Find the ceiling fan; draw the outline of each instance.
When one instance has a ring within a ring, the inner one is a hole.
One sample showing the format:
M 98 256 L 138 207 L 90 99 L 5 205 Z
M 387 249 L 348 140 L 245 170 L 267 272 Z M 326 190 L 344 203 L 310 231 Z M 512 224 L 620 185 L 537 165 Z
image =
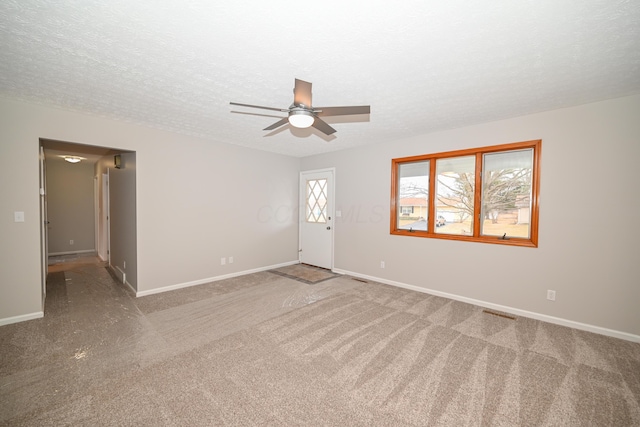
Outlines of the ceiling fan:
M 312 107 L 312 83 L 297 79 L 295 79 L 294 95 L 294 99 L 293 103 L 290 107 L 285 109 L 230 102 L 231 105 L 263 109 L 288 113 L 288 117 L 283 118 L 277 122 L 265 128 L 264 130 L 273 130 L 289 122 L 293 127 L 306 128 L 312 126 L 327 135 L 337 132 L 319 117 L 332 116 L 347 115 L 370 114 L 370 106 L 351 106 L 329 107 Z

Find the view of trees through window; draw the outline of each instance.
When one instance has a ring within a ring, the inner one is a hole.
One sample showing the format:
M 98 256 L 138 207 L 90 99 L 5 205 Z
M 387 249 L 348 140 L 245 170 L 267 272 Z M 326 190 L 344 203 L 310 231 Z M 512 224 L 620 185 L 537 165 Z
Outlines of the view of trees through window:
M 537 245 L 537 189 L 540 140 L 522 143 L 399 159 L 393 159 L 392 212 L 392 233 L 432 237 L 451 238 L 533 246 Z
M 482 202 L 482 228 L 481 233 L 484 235 L 522 237 L 529 238 L 530 232 L 530 220 L 533 156 L 533 149 L 500 153 L 484 154 L 484 160 Z
M 475 202 L 475 156 L 456 157 L 437 159 L 436 164 L 437 181 L 436 186 L 436 216 L 443 221 L 442 225 L 435 230 L 439 233 L 473 235 L 473 218 Z

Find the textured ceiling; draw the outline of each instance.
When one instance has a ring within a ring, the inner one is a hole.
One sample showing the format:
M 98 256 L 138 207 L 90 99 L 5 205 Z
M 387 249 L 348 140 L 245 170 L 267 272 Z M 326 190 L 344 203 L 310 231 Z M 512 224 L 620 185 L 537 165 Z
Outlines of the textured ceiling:
M 311 2 L 274 0 L 222 1 L 80 0 L 1 0 L 0 5 L 0 95 L 77 110 L 222 142 L 302 157 L 313 154 L 390 141 L 425 133 L 627 95 L 640 92 L 640 3 L 636 0 L 548 0 L 440 1 L 407 0 L 400 2 L 330 0 Z M 277 112 L 229 106 L 229 101 L 286 108 L 292 103 L 294 77 L 313 82 L 313 106 L 371 105 L 371 115 L 326 119 L 338 132 L 329 138 L 314 129 L 298 130 L 287 125 L 271 133 L 261 130 L 276 121 Z

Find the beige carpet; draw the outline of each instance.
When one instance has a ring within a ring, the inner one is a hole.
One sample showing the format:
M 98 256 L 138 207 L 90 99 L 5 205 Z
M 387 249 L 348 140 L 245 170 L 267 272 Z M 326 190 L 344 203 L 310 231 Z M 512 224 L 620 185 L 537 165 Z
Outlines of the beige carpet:
M 179 426 L 190 425 L 295 426 L 427 426 L 640 426 L 640 345 L 524 318 L 511 319 L 486 313 L 480 307 L 374 283 L 365 283 L 341 276 L 311 286 L 267 271 L 135 300 L 102 267 L 87 264 L 50 276 L 46 318 L 0 327 L 0 426 L 110 425 Z

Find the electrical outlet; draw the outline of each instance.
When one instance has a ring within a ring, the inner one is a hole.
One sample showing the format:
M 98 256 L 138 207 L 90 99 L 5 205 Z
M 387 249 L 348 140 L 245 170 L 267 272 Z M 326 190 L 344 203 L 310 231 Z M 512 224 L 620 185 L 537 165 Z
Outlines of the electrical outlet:
M 386 262 L 382 261 L 380 263 L 380 268 L 383 269 L 385 268 L 385 263 Z
M 70 240 L 69 243 L 70 245 L 74 245 L 74 240 Z
M 228 259 L 229 264 L 232 264 L 234 261 L 233 255 L 232 257 L 231 255 Z
M 224 257 L 222 257 L 220 261 L 221 265 L 225 265 L 226 263 L 226 258 Z
M 547 299 L 551 301 L 555 301 L 556 295 L 556 291 L 554 290 L 547 290 Z

